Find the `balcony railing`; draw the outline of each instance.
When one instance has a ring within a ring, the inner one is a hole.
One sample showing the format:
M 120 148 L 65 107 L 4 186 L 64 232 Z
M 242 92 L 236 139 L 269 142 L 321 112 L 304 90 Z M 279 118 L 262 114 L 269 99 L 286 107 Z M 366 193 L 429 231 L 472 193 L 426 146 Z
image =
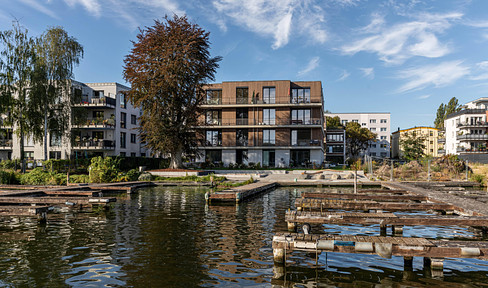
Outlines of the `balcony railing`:
M 13 142 L 12 139 L 0 139 L 0 147 L 5 147 L 10 148 L 13 146 Z
M 440 155 L 444 155 L 446 153 L 445 149 L 440 149 L 436 152 Z
M 73 128 L 115 128 L 115 119 L 110 118 L 108 119 L 102 119 L 99 118 L 95 119 L 88 119 L 84 122 L 72 125 Z
M 103 140 L 75 140 L 73 147 L 73 149 L 88 150 L 111 150 L 115 149 L 115 141 L 111 140 L 107 140 L 101 139 Z
M 228 126 L 263 125 L 317 125 L 322 126 L 322 118 L 315 118 L 298 120 L 284 119 L 268 119 L 264 120 L 262 119 L 242 118 L 224 118 L 222 119 L 209 119 L 205 122 L 204 126 Z
M 88 96 L 82 96 L 80 103 L 75 104 L 75 106 L 96 107 L 106 107 L 115 108 L 116 104 L 116 100 L 115 98 L 107 97 L 93 98 L 89 99 Z
M 470 148 L 458 147 L 457 149 L 456 147 L 456 152 L 461 153 L 488 153 L 487 149 L 485 148 Z
M 458 140 L 488 140 L 488 134 L 468 134 L 464 135 L 460 135 L 458 136 Z
M 268 104 L 272 105 L 275 104 L 313 104 L 322 103 L 320 99 L 294 99 L 280 100 L 277 98 L 273 101 L 265 100 L 259 99 L 261 100 L 253 99 L 251 97 L 247 99 L 207 99 L 204 105 L 237 105 Z
M 438 144 L 442 144 L 446 142 L 446 139 L 444 138 L 438 138 Z
M 488 122 L 483 121 L 479 121 L 475 123 L 463 122 L 459 123 L 458 122 L 456 126 L 460 128 L 465 127 L 474 127 L 479 128 L 488 127 Z

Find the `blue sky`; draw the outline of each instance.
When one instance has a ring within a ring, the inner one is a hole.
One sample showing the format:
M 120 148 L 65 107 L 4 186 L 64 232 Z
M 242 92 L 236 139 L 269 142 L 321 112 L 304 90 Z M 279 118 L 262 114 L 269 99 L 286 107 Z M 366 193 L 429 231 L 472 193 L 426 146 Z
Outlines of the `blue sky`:
M 153 25 L 153 19 L 161 19 L 166 14 L 186 14 L 191 21 L 198 24 L 211 33 L 212 56 L 224 56 L 216 76 L 216 82 L 242 80 L 321 80 L 324 89 L 325 108 L 333 112 L 391 112 L 391 131 L 422 125 L 432 125 L 438 105 L 447 102 L 452 96 L 464 103 L 488 94 L 488 0 L 445 0 L 431 1 L 409 0 L 400 1 L 386 0 L 190 0 L 183 1 L 167 0 L 0 0 L 0 30 L 10 29 L 13 18 L 29 29 L 30 36 L 38 36 L 49 26 L 62 26 L 84 46 L 85 57 L 75 71 L 76 80 L 84 82 L 125 82 L 122 77 L 123 59 L 129 52 L 140 27 Z

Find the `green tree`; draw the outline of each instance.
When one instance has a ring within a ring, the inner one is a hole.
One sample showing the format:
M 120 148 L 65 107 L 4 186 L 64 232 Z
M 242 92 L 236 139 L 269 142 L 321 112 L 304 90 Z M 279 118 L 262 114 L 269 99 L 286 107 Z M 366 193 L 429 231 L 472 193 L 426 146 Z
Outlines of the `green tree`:
M 341 124 L 341 120 L 339 116 L 332 117 L 326 116 L 326 128 L 329 129 L 341 129 L 345 127 Z
M 425 156 L 424 150 L 425 148 L 425 142 L 426 138 L 424 136 L 418 135 L 414 132 L 415 133 L 406 133 L 401 137 L 400 141 L 400 145 L 402 153 L 402 158 L 409 160 L 417 160 Z
M 461 108 L 459 104 L 458 105 L 458 100 L 456 97 L 452 97 L 449 101 L 447 105 L 445 105 L 445 116 L 449 115 L 449 114 L 457 112 L 461 110 Z
M 194 128 L 198 123 L 198 118 L 202 111 L 200 105 L 204 103 L 204 95 L 203 86 L 209 81 L 214 80 L 214 75 L 221 57 L 210 58 L 209 33 L 205 31 L 196 24 L 189 23 L 188 18 L 175 15 L 172 20 L 166 16 L 163 22 L 156 20 L 154 26 L 141 29 L 130 53 L 124 60 L 124 79 L 130 83 L 132 88 L 127 94 L 129 100 L 137 107 L 141 107 L 143 112 L 140 118 L 140 129 L 141 140 L 155 153 L 168 153 L 171 157 L 170 169 L 182 167 L 182 154 L 196 153 L 197 139 Z
M 445 105 L 442 103 L 441 103 L 437 110 L 436 117 L 434 124 L 435 128 L 439 129 L 443 129 L 444 128 L 445 112 Z
M 358 159 L 361 152 L 367 149 L 369 142 L 376 139 L 377 135 L 366 128 L 362 128 L 360 124 L 356 122 L 348 122 L 346 125 L 346 133 L 347 149 L 349 154 L 354 160 Z
M 29 89 L 33 73 L 33 68 L 35 61 L 34 40 L 28 36 L 28 31 L 15 21 L 11 30 L 0 31 L 0 43 L 1 47 L 0 54 L 0 86 L 2 103 L 1 108 L 2 112 L 7 114 L 7 124 L 13 125 L 14 131 L 18 136 L 20 144 L 20 157 L 22 165 L 22 172 L 25 172 L 24 153 L 24 143 L 25 135 L 29 135 L 33 126 L 31 120 L 35 115 L 29 100 L 30 96 Z
M 33 91 L 34 95 L 33 99 L 35 107 L 37 107 L 40 116 L 36 119 L 39 124 L 33 132 L 34 139 L 44 142 L 44 160 L 47 160 L 47 152 L 48 132 L 59 136 L 64 135 L 69 135 L 68 130 L 73 97 L 71 97 L 71 78 L 73 78 L 73 69 L 75 65 L 78 65 L 83 56 L 83 48 L 74 37 L 69 36 L 67 32 L 61 27 L 54 27 L 47 29 L 36 41 L 36 63 L 34 71 Z

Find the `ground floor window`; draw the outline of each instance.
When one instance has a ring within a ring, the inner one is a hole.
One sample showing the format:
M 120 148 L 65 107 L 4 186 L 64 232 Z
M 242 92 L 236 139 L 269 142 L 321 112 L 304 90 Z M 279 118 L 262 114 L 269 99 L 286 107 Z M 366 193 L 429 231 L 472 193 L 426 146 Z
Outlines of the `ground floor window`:
M 310 164 L 310 151 L 308 150 L 292 150 L 291 153 L 291 166 L 296 167 L 305 167 Z
M 206 150 L 205 157 L 206 162 L 214 163 L 221 162 L 222 160 L 222 150 Z
M 242 164 L 247 163 L 248 159 L 248 151 L 246 150 L 236 150 L 236 163 L 238 164 Z
M 50 151 L 49 154 L 49 159 L 61 159 L 61 151 Z
M 263 150 L 262 153 L 262 166 L 265 167 L 274 167 L 275 165 L 275 150 Z

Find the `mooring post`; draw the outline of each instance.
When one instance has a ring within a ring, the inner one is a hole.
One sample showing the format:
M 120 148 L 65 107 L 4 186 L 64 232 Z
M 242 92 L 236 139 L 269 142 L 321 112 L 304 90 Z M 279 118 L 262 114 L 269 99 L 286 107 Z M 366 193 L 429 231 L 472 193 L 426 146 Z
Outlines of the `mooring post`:
M 434 277 L 443 277 L 443 265 L 444 259 L 442 258 L 438 258 L 424 257 L 424 271 L 428 272 L 430 269 L 431 276 Z
M 387 234 L 387 225 L 385 224 L 380 224 L 380 236 L 381 236 L 385 237 Z
M 273 250 L 273 258 L 275 263 L 285 263 L 286 251 L 287 246 L 288 242 L 285 236 L 273 236 L 273 240 L 272 244 Z
M 393 181 L 393 179 L 394 165 L 393 167 L 394 163 L 392 159 L 391 161 L 391 165 L 390 174 L 390 181 Z
M 47 222 L 47 212 L 42 212 L 38 214 L 37 217 L 40 224 L 46 224 Z
M 392 228 L 393 235 L 402 235 L 403 233 L 403 226 L 401 225 L 393 225 Z
M 404 259 L 404 271 L 413 271 L 413 257 L 411 256 L 405 256 Z

